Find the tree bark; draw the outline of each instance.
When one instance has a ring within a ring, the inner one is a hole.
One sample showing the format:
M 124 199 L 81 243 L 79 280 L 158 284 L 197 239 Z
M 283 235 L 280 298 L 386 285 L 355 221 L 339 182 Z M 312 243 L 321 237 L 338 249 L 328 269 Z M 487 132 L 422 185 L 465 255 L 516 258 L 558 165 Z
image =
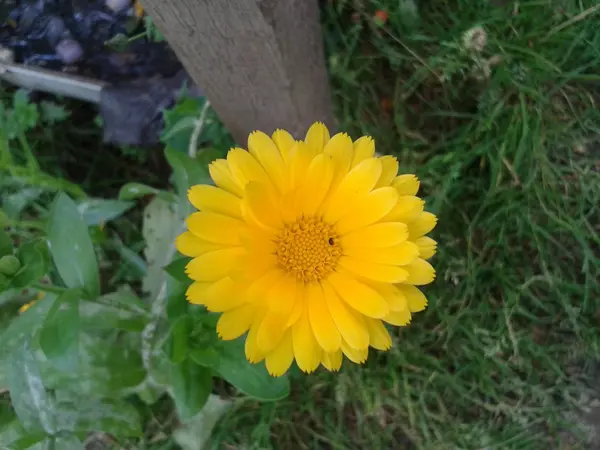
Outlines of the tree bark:
M 324 55 L 317 0 L 143 0 L 143 4 L 158 28 L 162 32 L 192 78 L 205 93 L 217 113 L 237 142 L 244 144 L 250 131 L 259 130 L 269 133 L 280 127 L 301 139 L 312 122 L 323 121 L 329 128 L 334 126 L 328 79 L 324 61 Z

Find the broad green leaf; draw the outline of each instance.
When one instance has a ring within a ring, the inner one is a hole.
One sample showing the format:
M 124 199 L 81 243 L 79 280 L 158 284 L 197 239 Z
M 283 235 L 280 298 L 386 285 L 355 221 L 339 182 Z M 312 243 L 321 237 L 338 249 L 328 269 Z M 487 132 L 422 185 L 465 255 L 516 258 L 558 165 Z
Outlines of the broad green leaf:
M 173 366 L 172 371 L 172 395 L 180 418 L 185 421 L 200 412 L 208 398 L 212 388 L 212 370 L 198 365 L 187 358 L 183 363 Z
M 206 100 L 201 98 L 195 98 L 187 96 L 180 99 L 174 107 L 167 110 L 163 113 L 165 124 L 161 137 L 161 141 L 178 152 L 187 152 L 190 139 L 194 129 L 196 120 L 199 116 Z
M 183 316 L 172 324 L 169 340 L 167 342 L 167 353 L 172 363 L 179 364 L 183 362 L 187 355 L 188 351 L 188 339 L 191 329 L 191 323 L 190 318 Z
M 57 369 L 71 371 L 76 370 L 78 363 L 79 355 L 80 316 L 79 309 L 80 297 L 81 293 L 79 289 L 69 289 L 56 298 L 50 310 L 47 315 L 40 332 L 39 338 L 40 346 L 46 357 Z
M 102 329 L 119 329 L 134 332 L 141 332 L 144 328 L 148 321 L 148 315 L 132 312 L 131 310 L 123 309 L 94 301 L 81 301 L 80 305 L 81 325 L 83 330 Z
M 140 335 L 136 333 L 122 333 L 116 330 L 93 333 L 80 333 L 80 358 L 77 370 L 72 372 L 66 372 L 58 370 L 48 361 L 44 357 L 41 351 L 37 354 L 42 372 L 46 385 L 49 389 L 71 389 L 83 397 L 97 398 L 101 397 L 116 398 L 131 392 L 145 380 L 146 374 L 140 354 L 141 342 Z
M 200 365 L 206 367 L 214 368 L 218 368 L 220 354 L 217 349 L 212 346 L 208 346 L 204 348 L 195 348 L 189 351 L 189 357 L 195 362 Z
M 209 441 L 213 430 L 218 421 L 232 406 L 232 402 L 227 400 L 222 400 L 219 396 L 211 394 L 203 408 L 197 415 L 184 422 L 183 426 L 174 432 L 174 436 L 175 440 L 182 450 L 203 450 Z
M 47 294 L 43 300 L 38 301 L 28 310 L 14 318 L 8 327 L 0 333 L 0 366 L 4 366 L 8 357 L 26 340 L 35 335 L 42 324 L 55 298 L 55 294 Z
M 59 274 L 67 286 L 71 288 L 81 287 L 93 298 L 100 294 L 100 286 L 98 265 L 93 245 L 89 235 L 87 227 L 81 216 L 74 202 L 66 195 L 61 192 L 57 197 L 52 207 L 48 227 L 48 240 L 52 256 Z
M 186 291 L 186 286 L 181 285 L 174 288 L 170 294 L 167 300 L 166 311 L 167 319 L 171 322 L 177 320 L 181 317 L 187 315 L 189 306 L 189 302 L 187 300 L 185 295 Z
M 22 288 L 34 282 L 38 281 L 48 272 L 49 266 L 48 246 L 42 239 L 36 239 L 35 240 L 27 242 L 20 246 L 17 252 L 17 257 L 21 263 L 21 267 L 17 274 L 12 278 L 11 285 L 17 288 Z
M 0 257 L 6 255 L 12 254 L 13 250 L 13 244 L 11 239 L 8 235 L 3 229 L 3 227 L 0 227 Z
M 217 366 L 215 368 L 223 378 L 244 393 L 259 400 L 268 401 L 273 401 L 282 399 L 288 396 L 290 387 L 288 378 L 284 376 L 276 378 L 269 375 L 263 364 L 252 364 L 247 361 L 245 355 L 243 342 L 240 339 L 235 341 L 222 341 L 217 348 L 221 351 Z
M 85 446 L 77 436 L 72 435 L 65 437 L 61 436 L 56 438 L 54 444 L 54 449 L 59 450 L 57 449 L 64 450 L 85 450 Z
M 92 199 L 88 198 L 79 202 L 77 206 L 79 211 L 88 227 L 91 226 L 100 225 L 119 217 L 135 205 L 133 202 L 119 200 L 97 199 Z
M 166 158 L 173 170 L 173 182 L 176 190 L 179 197 L 181 206 L 186 206 L 181 210 L 185 217 L 193 210 L 187 199 L 187 192 L 190 187 L 199 184 L 212 184 L 208 169 L 208 164 L 217 157 L 216 152 L 208 150 L 199 152 L 194 159 L 184 153 L 180 152 L 168 146 L 165 151 Z
M 72 423 L 66 424 L 63 428 L 75 433 L 86 434 L 93 431 L 108 433 L 120 437 L 129 436 L 133 437 L 142 435 L 141 418 L 137 408 L 123 399 L 97 398 L 82 397 L 78 392 L 70 391 L 58 391 L 56 395 L 57 407 L 62 415 L 73 419 Z
M 190 262 L 192 258 L 186 257 L 179 257 L 163 268 L 167 273 L 177 281 L 189 285 L 191 282 L 190 278 L 186 275 L 185 270 L 186 265 Z
M 121 187 L 120 191 L 118 196 L 119 200 L 132 200 L 140 198 L 149 195 L 154 195 L 160 192 L 159 190 L 150 186 L 140 183 L 127 183 Z
M 10 361 L 9 384 L 9 389 L 12 405 L 19 419 L 26 429 L 43 429 L 46 433 L 53 434 L 57 431 L 55 423 L 56 419 L 56 410 L 52 399 L 47 393 L 43 383 L 38 362 L 35 357 L 30 345 L 30 341 L 27 339 L 22 342 L 21 346 L 13 351 Z
M 144 212 L 144 220 L 142 228 L 142 233 L 146 242 L 145 257 L 148 265 L 147 274 L 143 281 L 143 290 L 148 293 L 153 301 L 167 282 L 163 267 L 170 263 L 175 252 L 174 245 L 175 238 L 183 231 L 183 223 L 176 206 L 156 196 L 148 205 Z
M 58 123 L 63 121 L 67 119 L 71 114 L 65 109 L 65 107 L 56 103 L 44 100 L 39 103 L 42 121 L 52 124 Z

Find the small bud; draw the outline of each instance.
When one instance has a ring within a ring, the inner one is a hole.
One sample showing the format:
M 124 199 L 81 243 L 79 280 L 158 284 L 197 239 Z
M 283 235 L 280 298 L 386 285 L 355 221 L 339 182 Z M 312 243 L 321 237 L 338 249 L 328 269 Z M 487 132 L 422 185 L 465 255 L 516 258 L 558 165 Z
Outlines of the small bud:
M 5 255 L 0 258 L 0 274 L 11 276 L 15 275 L 19 270 L 21 266 L 20 262 L 16 256 L 10 255 Z
M 387 11 L 383 10 L 377 10 L 374 16 L 374 21 L 376 25 L 381 26 L 385 25 L 389 19 L 389 15 Z

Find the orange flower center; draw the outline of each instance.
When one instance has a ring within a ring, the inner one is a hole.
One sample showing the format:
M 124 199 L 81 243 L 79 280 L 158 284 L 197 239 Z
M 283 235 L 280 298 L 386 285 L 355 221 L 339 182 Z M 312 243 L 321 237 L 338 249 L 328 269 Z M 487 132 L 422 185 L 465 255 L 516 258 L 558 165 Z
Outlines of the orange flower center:
M 306 282 L 319 281 L 335 270 L 342 253 L 337 233 L 332 225 L 325 223 L 320 217 L 303 217 L 290 224 L 286 224 L 276 240 L 278 262 L 285 270 L 296 276 L 298 280 Z

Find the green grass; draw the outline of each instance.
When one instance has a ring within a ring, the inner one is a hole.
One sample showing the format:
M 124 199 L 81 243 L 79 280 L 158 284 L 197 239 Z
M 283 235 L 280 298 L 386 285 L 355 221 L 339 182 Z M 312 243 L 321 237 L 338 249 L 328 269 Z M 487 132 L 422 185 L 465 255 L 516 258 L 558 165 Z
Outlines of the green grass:
M 439 275 L 435 283 L 425 289 L 431 304 L 426 312 L 415 317 L 412 325 L 394 332 L 394 348 L 388 353 L 373 353 L 363 368 L 345 363 L 340 374 L 320 373 L 295 379 L 293 396 L 277 405 L 244 402 L 219 426 L 213 448 L 300 449 L 500 449 L 589 448 L 589 435 L 565 412 L 578 410 L 589 396 L 588 380 L 598 379 L 600 356 L 599 310 L 600 224 L 600 167 L 598 162 L 600 114 L 597 110 L 600 60 L 600 10 L 594 1 L 489 2 L 481 0 L 423 1 L 413 19 L 397 0 L 362 2 L 334 0 L 327 6 L 323 19 L 337 114 L 341 130 L 375 136 L 379 152 L 398 155 L 403 171 L 418 173 L 429 209 L 440 215 L 435 234 L 440 249 L 433 261 Z M 463 33 L 474 26 L 484 27 L 488 42 L 480 54 L 464 49 Z M 389 12 L 389 21 L 381 28 L 371 18 L 378 8 Z M 483 67 L 491 59 L 493 66 L 486 77 Z
M 293 450 L 392 449 L 590 449 L 591 434 L 580 424 L 579 412 L 600 395 L 600 289 L 598 285 L 600 261 L 600 113 L 595 106 L 600 102 L 600 8 L 593 0 L 544 0 L 515 2 L 498 0 L 421 0 L 414 15 L 407 0 L 330 0 L 324 9 L 323 24 L 338 125 L 353 136 L 374 135 L 379 152 L 397 155 L 403 171 L 418 173 L 429 210 L 439 215 L 439 224 L 433 235 L 440 247 L 433 260 L 438 276 L 436 282 L 424 289 L 430 301 L 429 309 L 415 316 L 411 326 L 393 331 L 394 346 L 388 353 L 372 352 L 364 367 L 345 363 L 339 374 L 294 375 L 292 396 L 276 405 L 241 399 L 215 430 L 212 448 Z M 63 177 L 93 196 L 113 197 L 124 182 L 137 181 L 164 187 L 169 170 L 158 152 L 120 151 L 102 146 L 97 129 L 89 128 L 90 117 L 73 110 L 72 119 L 50 129 L 37 129 L 29 136 L 43 169 L 60 181 Z M 116 234 L 135 255 L 143 246 L 135 217 L 121 219 L 105 233 L 103 261 L 113 280 L 120 277 L 121 258 L 112 243 Z M 171 403 L 165 399 L 147 412 L 148 424 L 144 439 L 130 448 L 175 449 L 169 434 L 176 425 Z M 463 33 L 478 25 L 486 31 L 487 42 L 480 54 L 464 48 Z M 388 22 L 380 27 L 372 17 L 378 9 L 389 12 Z

